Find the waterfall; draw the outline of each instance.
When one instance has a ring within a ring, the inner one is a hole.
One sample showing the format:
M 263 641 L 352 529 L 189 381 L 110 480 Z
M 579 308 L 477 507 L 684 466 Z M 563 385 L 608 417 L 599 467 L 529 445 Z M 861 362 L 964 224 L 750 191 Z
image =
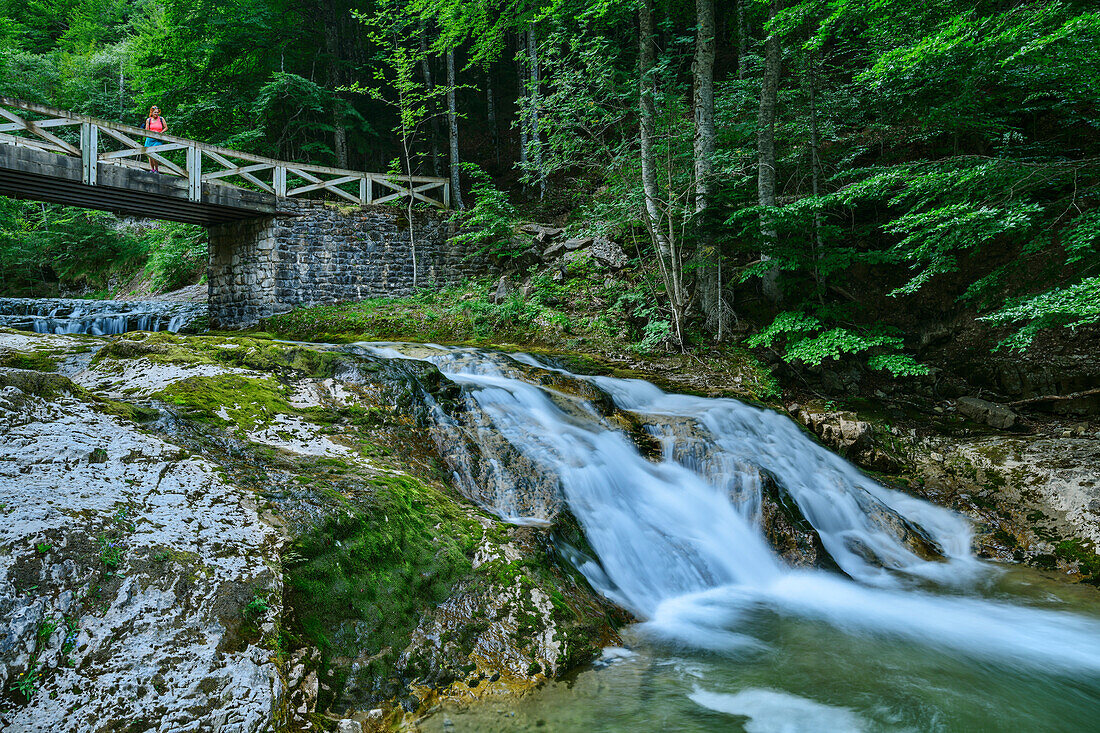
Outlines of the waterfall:
M 193 321 L 206 313 L 206 303 L 158 301 L 128 301 L 56 299 L 0 298 L 0 325 L 42 333 L 65 334 L 114 335 L 132 331 L 165 331 L 176 332 L 189 326 Z
M 754 645 L 751 620 L 769 616 L 808 619 L 845 631 L 908 640 L 953 654 L 1025 665 L 1039 670 L 1100 672 L 1100 621 L 1083 616 L 981 598 L 973 591 L 996 570 L 972 557 L 970 525 L 962 516 L 879 484 L 807 437 L 787 416 L 729 399 L 711 399 L 669 394 L 644 381 L 573 375 L 532 358 L 448 347 L 360 344 L 374 355 L 425 359 L 463 388 L 466 412 L 488 421 L 507 444 L 553 483 L 580 524 L 596 558 L 579 566 L 597 590 L 637 615 L 651 634 L 669 642 L 725 653 Z M 760 528 L 761 476 L 769 476 L 792 498 L 842 573 L 788 567 L 768 545 Z M 626 432 L 593 403 L 554 386 L 554 379 L 569 380 L 609 397 L 615 408 L 634 417 L 660 445 L 660 455 L 646 457 Z M 500 486 L 474 497 L 508 521 L 546 523 L 549 510 L 545 506 L 526 516 L 516 511 L 526 502 Z M 502 462 L 501 447 L 477 438 L 484 426 L 465 425 L 482 452 L 481 462 Z M 440 430 L 450 431 L 465 418 L 435 410 Z

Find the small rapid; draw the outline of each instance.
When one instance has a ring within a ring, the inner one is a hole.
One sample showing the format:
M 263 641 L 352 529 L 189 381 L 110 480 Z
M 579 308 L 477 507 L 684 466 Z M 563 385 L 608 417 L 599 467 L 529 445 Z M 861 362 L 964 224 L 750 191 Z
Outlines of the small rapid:
M 595 557 L 579 564 L 594 588 L 643 619 L 642 632 L 668 643 L 720 653 L 738 653 L 767 644 L 753 634 L 762 619 L 781 617 L 830 627 L 842 633 L 903 639 L 949 655 L 1029 666 L 1039 672 L 1100 675 L 1100 620 L 981 596 L 999 571 L 971 555 L 971 527 L 963 516 L 881 485 L 807 437 L 787 416 L 736 401 L 667 394 L 647 381 L 577 376 L 527 355 L 508 356 L 473 349 L 362 344 L 372 354 L 426 359 L 462 388 L 469 414 L 476 414 L 553 483 L 582 528 Z M 762 476 L 776 483 L 794 501 L 842 573 L 788 567 L 769 546 L 760 527 Z M 589 385 L 636 419 L 660 446 L 660 455 L 644 455 L 634 440 L 590 401 L 553 384 L 547 375 Z M 503 518 L 520 523 L 546 523 L 545 507 L 525 515 L 517 509 L 525 504 L 502 482 L 481 502 Z M 499 447 L 477 437 L 483 460 L 503 464 Z M 457 419 L 436 407 L 436 422 L 445 429 L 454 429 Z
M 1072 611 L 1053 592 L 1035 593 L 1035 581 L 973 557 L 971 524 L 962 516 L 877 483 L 806 436 L 787 416 L 731 400 L 669 394 L 644 381 L 578 376 L 533 357 L 430 345 L 360 344 L 369 354 L 428 360 L 462 388 L 461 406 L 432 409 L 443 443 L 465 440 L 476 446 L 471 455 L 449 454 L 455 480 L 471 497 L 506 520 L 522 524 L 552 524 L 556 497 L 580 523 L 592 555 L 567 547 L 572 559 L 594 588 L 641 619 L 626 632 L 638 654 L 581 677 L 595 680 L 548 690 L 530 704 L 538 727 L 546 717 L 560 722 L 550 730 L 635 730 L 639 719 L 656 719 L 675 709 L 684 730 L 714 730 L 708 715 L 724 715 L 749 731 L 890 730 L 1078 730 L 1100 710 L 1100 624 L 1094 600 Z M 772 549 L 761 526 L 768 485 L 795 504 L 826 550 L 834 570 L 792 567 Z M 472 713 L 474 730 L 495 730 L 492 718 Z M 622 694 L 615 716 L 608 713 L 607 694 Z M 524 483 L 518 464 L 541 478 Z M 538 502 L 529 499 L 545 485 L 554 487 Z M 644 675 L 644 693 L 633 675 Z
M 132 301 L 14 298 L 0 298 L 0 325 L 40 333 L 65 334 L 114 335 L 132 331 L 162 331 L 177 332 L 187 328 L 197 319 L 205 315 L 207 310 L 206 303 L 162 301 Z

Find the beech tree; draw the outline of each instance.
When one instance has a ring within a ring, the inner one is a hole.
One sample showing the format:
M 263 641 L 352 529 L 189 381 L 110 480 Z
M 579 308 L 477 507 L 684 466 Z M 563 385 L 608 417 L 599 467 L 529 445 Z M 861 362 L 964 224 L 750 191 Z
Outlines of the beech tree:
M 716 150 L 716 138 L 714 100 L 715 28 L 714 0 L 696 0 L 697 27 L 695 56 L 693 66 L 694 88 L 693 108 L 695 125 L 694 147 L 695 197 L 695 213 L 700 234 L 698 243 L 702 262 L 699 278 L 700 299 L 708 330 L 715 332 L 718 341 L 724 339 L 726 318 L 722 298 L 721 257 L 710 231 L 712 210 L 714 205 L 714 157 Z

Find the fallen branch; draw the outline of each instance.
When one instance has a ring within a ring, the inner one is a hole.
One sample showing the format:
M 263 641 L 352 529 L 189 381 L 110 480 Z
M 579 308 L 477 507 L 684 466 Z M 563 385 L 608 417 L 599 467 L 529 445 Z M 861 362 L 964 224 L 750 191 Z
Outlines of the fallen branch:
M 1006 406 L 1011 407 L 1019 407 L 1037 403 L 1055 401 L 1064 401 L 1073 400 L 1096 395 L 1100 395 L 1100 388 L 1073 393 L 1066 395 L 1050 395 L 1030 398 L 1007 403 Z

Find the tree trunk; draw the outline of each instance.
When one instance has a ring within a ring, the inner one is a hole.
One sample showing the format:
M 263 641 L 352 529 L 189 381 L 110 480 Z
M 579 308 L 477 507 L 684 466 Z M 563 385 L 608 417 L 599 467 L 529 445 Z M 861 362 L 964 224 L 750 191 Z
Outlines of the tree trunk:
M 693 102 L 695 126 L 693 149 L 695 181 L 695 223 L 700 235 L 698 242 L 702 267 L 699 274 L 698 291 L 707 329 L 721 339 L 725 337 L 724 318 L 721 295 L 721 258 L 714 241 L 709 220 L 713 207 L 715 136 L 714 100 L 715 28 L 714 0 L 696 0 L 697 16 L 697 32 L 695 58 L 693 66 L 694 86 L 694 98 Z
M 500 145 L 499 134 L 496 110 L 495 95 L 492 80 L 493 78 L 491 65 L 486 70 L 486 106 L 487 122 L 489 126 L 492 138 L 496 163 L 499 165 L 500 161 Z
M 811 58 L 811 68 L 809 76 L 809 95 L 811 146 L 812 190 L 814 198 L 820 195 L 822 176 L 822 169 L 820 157 L 820 142 L 816 99 L 817 85 L 818 57 L 815 50 Z M 822 301 L 822 283 L 818 264 L 824 252 L 822 233 L 822 216 L 820 211 L 814 211 L 814 276 L 817 287 L 819 301 Z
M 520 140 L 519 157 L 520 170 L 525 170 L 528 159 L 528 116 L 527 111 L 521 109 L 519 116 L 519 136 Z M 519 88 L 522 89 L 526 83 L 527 76 L 525 67 L 526 53 L 522 59 L 518 50 L 515 59 L 515 64 Z M 522 49 L 525 43 L 523 35 L 517 33 L 517 46 Z
M 542 165 L 543 157 L 539 127 L 540 81 L 540 73 L 537 49 L 537 38 L 534 23 L 528 27 L 527 38 L 527 45 L 529 65 L 530 133 L 530 143 L 533 155 L 529 155 L 528 159 L 534 164 L 538 181 L 540 200 L 545 194 L 545 180 L 543 176 Z
M 453 50 L 447 53 L 446 58 L 448 90 L 447 94 L 449 132 L 450 172 L 452 199 L 456 208 L 462 211 L 465 207 L 461 196 L 460 162 L 458 146 L 458 133 L 457 114 L 455 94 L 455 62 Z
M 776 207 L 776 162 L 774 132 L 781 62 L 782 58 L 779 35 L 773 25 L 769 30 L 765 44 L 765 62 L 760 101 L 757 136 L 758 158 L 758 202 L 763 207 Z M 770 260 L 777 244 L 778 236 L 769 212 L 761 215 L 762 234 L 765 242 L 761 256 L 762 261 Z M 774 303 L 778 303 L 780 298 L 778 287 L 778 269 L 773 265 L 765 273 L 762 279 L 762 286 L 765 296 Z M 771 0 L 769 18 L 774 21 L 779 9 L 779 0 Z
M 653 75 L 655 60 L 653 0 L 643 0 L 639 7 L 639 112 L 641 173 L 646 211 L 646 226 L 658 256 L 658 261 L 665 290 L 668 296 L 676 337 L 682 346 L 683 299 L 681 289 L 681 270 L 673 243 L 662 224 L 661 197 L 657 176 L 656 157 L 654 149 L 656 111 L 654 101 L 656 90 Z
M 347 169 L 349 165 L 347 135 L 341 101 L 335 89 L 342 84 L 342 75 L 339 68 L 340 54 L 338 32 L 338 20 L 332 0 L 326 0 L 323 4 L 325 49 L 329 59 L 329 69 L 328 82 L 333 91 L 333 103 L 332 118 L 336 167 Z
M 422 21 L 419 25 L 419 42 L 421 57 L 421 69 L 427 93 L 431 96 L 434 86 L 428 49 L 426 24 Z M 433 175 L 439 177 L 441 173 L 439 143 L 440 134 L 439 125 L 439 117 L 435 114 L 431 114 L 429 131 L 431 162 Z
M 748 37 L 747 26 L 745 19 L 744 0 L 734 0 L 735 16 L 735 21 L 737 29 L 737 66 L 739 79 L 744 79 L 746 75 L 746 67 L 745 60 L 748 54 Z

